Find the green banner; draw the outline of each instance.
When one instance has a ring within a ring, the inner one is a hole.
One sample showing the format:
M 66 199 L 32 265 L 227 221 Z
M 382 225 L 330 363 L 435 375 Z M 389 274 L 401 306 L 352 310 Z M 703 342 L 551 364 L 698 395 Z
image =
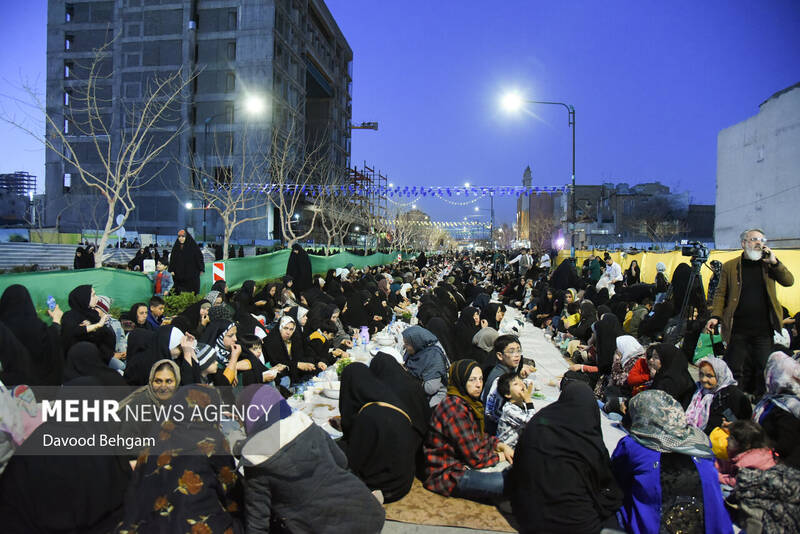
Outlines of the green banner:
M 71 290 L 82 284 L 91 284 L 98 295 L 104 295 L 113 298 L 113 307 L 125 310 L 137 302 L 146 302 L 152 295 L 152 283 L 148 277 L 141 273 L 108 268 L 5 274 L 0 276 L 0 293 L 12 284 L 21 284 L 28 289 L 37 310 L 45 310 L 48 296 L 53 296 L 64 311 L 69 310 L 68 295 Z M 225 263 L 226 280 L 230 288 L 236 289 L 246 280 L 251 279 L 256 281 L 280 278 L 285 274 L 290 251 L 282 250 L 277 252 L 252 257 L 228 259 Z M 313 273 L 321 273 L 351 264 L 356 268 L 392 263 L 397 260 L 397 253 L 384 254 L 378 253 L 368 256 L 360 256 L 345 252 L 329 256 L 310 255 Z M 212 265 L 207 262 L 205 271 L 201 276 L 201 292 L 206 293 L 212 285 Z M 406 259 L 412 256 L 404 255 Z

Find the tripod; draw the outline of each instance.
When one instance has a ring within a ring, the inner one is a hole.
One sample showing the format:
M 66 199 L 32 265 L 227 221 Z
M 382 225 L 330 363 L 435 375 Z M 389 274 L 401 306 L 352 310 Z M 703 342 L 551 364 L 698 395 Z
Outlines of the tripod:
M 691 295 L 694 289 L 695 281 L 702 280 L 701 269 L 707 258 L 699 258 L 692 255 L 691 262 L 691 270 L 688 282 L 679 313 L 672 318 L 668 323 L 664 335 L 664 342 L 674 345 L 684 338 L 687 330 L 687 323 L 689 319 L 689 314 Z

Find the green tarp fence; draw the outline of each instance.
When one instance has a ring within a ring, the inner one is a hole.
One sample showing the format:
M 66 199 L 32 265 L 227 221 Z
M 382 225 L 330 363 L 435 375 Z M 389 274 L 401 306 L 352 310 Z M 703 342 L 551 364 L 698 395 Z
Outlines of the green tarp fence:
M 64 311 L 70 308 L 67 301 L 69 292 L 81 284 L 92 284 L 97 294 L 109 296 L 114 300 L 113 307 L 125 310 L 137 302 L 146 302 L 152 295 L 152 282 L 145 274 L 108 268 L 65 271 L 54 271 L 0 275 L 0 293 L 12 284 L 20 284 L 26 287 L 30 293 L 37 310 L 45 310 L 48 296 L 52 295 Z M 282 250 L 273 253 L 252 257 L 230 259 L 225 262 L 225 273 L 229 288 L 239 288 L 246 279 L 260 280 L 281 278 L 285 273 L 290 250 Z M 321 273 L 350 264 L 356 268 L 387 264 L 397 260 L 398 253 L 378 253 L 368 256 L 360 256 L 345 252 L 329 256 L 310 256 L 313 273 Z M 201 277 L 201 292 L 206 293 L 212 285 L 212 265 L 207 262 L 205 272 Z M 412 257 L 404 254 L 404 260 Z

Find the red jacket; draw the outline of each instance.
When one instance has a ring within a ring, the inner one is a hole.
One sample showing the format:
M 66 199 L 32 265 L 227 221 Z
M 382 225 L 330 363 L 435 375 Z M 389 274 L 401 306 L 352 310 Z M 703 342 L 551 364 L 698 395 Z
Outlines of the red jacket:
M 632 387 L 634 395 L 645 389 L 646 389 L 646 383 L 650 381 L 650 376 L 646 358 L 640 358 L 631 369 L 628 375 L 627 384 Z
M 449 394 L 434 410 L 424 448 L 426 462 L 424 486 L 431 491 L 447 496 L 452 494 L 459 480 L 468 467 L 472 469 L 480 469 L 496 465 L 499 459 L 496 449 L 499 442 L 497 438 L 481 433 L 474 413 L 462 399 Z

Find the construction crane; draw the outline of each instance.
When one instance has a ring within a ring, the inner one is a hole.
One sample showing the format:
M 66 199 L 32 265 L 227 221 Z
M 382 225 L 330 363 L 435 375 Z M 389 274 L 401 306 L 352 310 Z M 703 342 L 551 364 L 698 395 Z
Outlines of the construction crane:
M 361 124 L 357 126 L 351 124 L 350 129 L 352 130 L 361 129 L 378 130 L 378 122 L 362 122 Z

